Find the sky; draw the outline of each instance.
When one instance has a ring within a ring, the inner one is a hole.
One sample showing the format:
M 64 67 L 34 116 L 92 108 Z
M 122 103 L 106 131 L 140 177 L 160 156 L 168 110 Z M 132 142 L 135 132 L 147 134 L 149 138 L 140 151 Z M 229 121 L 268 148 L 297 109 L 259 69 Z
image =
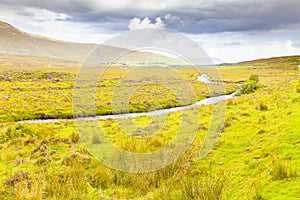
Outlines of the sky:
M 66 41 L 89 43 L 101 43 L 112 37 L 124 32 L 144 28 L 162 28 L 172 30 L 183 34 L 200 45 L 203 49 L 216 63 L 233 62 L 270 57 L 290 55 L 300 55 L 300 0 L 176 0 L 116 0 L 112 1 L 94 0 L 0 0 L 0 20 L 7 22 L 26 32 L 42 35 Z

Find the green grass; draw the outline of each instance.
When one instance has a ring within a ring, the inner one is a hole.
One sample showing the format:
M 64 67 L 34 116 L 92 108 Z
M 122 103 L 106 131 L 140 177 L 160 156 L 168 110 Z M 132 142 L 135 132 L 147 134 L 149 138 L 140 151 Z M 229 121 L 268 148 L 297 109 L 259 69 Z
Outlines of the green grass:
M 10 81 L 1 81 L 4 97 L 10 96 L 11 101 L 4 100 L 0 106 L 8 110 L 2 112 L 2 122 L 0 126 L 0 199 L 288 199 L 300 199 L 300 179 L 299 175 L 300 151 L 300 93 L 296 90 L 299 86 L 299 71 L 292 69 L 255 69 L 249 68 L 219 68 L 224 80 L 237 82 L 248 79 L 251 74 L 257 74 L 264 87 L 259 88 L 252 93 L 242 95 L 227 101 L 226 110 L 225 126 L 214 149 L 204 158 L 198 158 L 199 152 L 211 121 L 211 106 L 201 106 L 198 111 L 200 113 L 197 134 L 190 148 L 174 163 L 162 169 L 153 172 L 137 174 L 132 174 L 109 168 L 94 158 L 81 143 L 78 133 L 73 122 L 62 121 L 55 123 L 18 124 L 10 121 L 16 119 L 11 116 L 21 113 L 22 118 L 37 111 L 47 114 L 59 113 L 54 106 L 45 102 L 51 100 L 61 102 L 62 97 L 66 97 L 66 103 L 60 105 L 67 110 L 60 112 L 65 114 L 69 112 L 68 99 L 73 81 L 74 73 L 53 72 L 46 70 L 29 70 L 30 74 L 24 74 L 28 70 L 4 70 L 3 73 L 10 73 Z M 165 123 L 161 124 L 162 117 L 142 117 L 126 120 L 101 120 L 97 122 L 102 126 L 107 138 L 117 146 L 128 151 L 144 153 L 161 149 L 173 138 L 181 123 L 180 112 L 167 114 Z M 137 91 L 131 100 L 138 105 L 143 105 L 140 97 L 149 93 L 149 97 L 156 92 L 161 92 L 163 88 L 150 85 Z M 116 80 L 125 72 L 120 69 L 114 69 L 106 74 L 104 91 L 109 92 L 109 88 L 113 87 Z M 196 89 L 202 88 L 195 81 L 194 71 L 186 69 L 179 69 L 182 73 Z M 34 91 L 39 96 L 45 95 L 45 101 L 39 99 L 33 103 L 29 101 L 35 96 Z M 152 103 L 160 102 L 163 106 L 164 98 L 171 98 L 171 93 L 159 100 L 154 97 Z M 154 130 L 158 130 L 155 136 L 143 139 L 139 134 L 152 134 Z M 49 80 L 48 72 L 59 81 Z M 94 143 L 101 142 L 98 137 L 94 137 Z M 21 105 L 25 106 L 24 111 L 20 113 Z M 36 81 L 22 81 L 31 79 L 36 77 Z M 12 90 L 18 86 L 23 90 Z M 109 93 L 102 93 L 99 97 L 104 96 Z M 20 103 L 20 97 L 26 98 Z M 131 137 L 128 132 L 136 134 Z M 130 122 L 136 125 L 131 127 Z
M 0 74 L 0 109 L 0 122 L 15 121 L 34 119 L 73 118 L 72 107 L 73 88 L 75 83 L 75 69 L 71 72 L 56 72 L 46 68 L 43 70 L 3 70 Z M 114 68 L 110 68 L 103 75 L 96 88 L 95 101 L 96 108 L 94 113 L 88 113 L 91 115 L 95 114 L 100 115 L 112 113 L 112 101 L 116 102 L 114 113 L 131 112 L 142 112 L 166 108 L 176 107 L 182 105 L 187 105 L 209 96 L 209 91 L 205 84 L 195 80 L 198 72 L 193 69 L 177 69 L 183 78 L 187 80 L 193 92 L 186 96 L 186 89 L 177 87 L 177 93 L 172 92 L 168 85 L 179 86 L 181 85 L 182 80 L 171 80 L 169 76 L 166 72 L 158 77 L 153 76 L 152 80 L 146 84 L 139 86 L 141 80 L 137 79 L 131 78 L 126 82 L 119 83 L 123 86 L 119 89 L 125 93 L 122 95 L 114 96 L 114 90 L 120 80 L 119 77 L 129 72 L 130 69 Z M 233 84 L 229 83 L 225 85 L 225 93 L 231 93 L 238 88 Z M 123 97 L 128 97 L 128 106 L 127 111 L 124 107 Z M 147 68 L 142 73 L 146 74 Z

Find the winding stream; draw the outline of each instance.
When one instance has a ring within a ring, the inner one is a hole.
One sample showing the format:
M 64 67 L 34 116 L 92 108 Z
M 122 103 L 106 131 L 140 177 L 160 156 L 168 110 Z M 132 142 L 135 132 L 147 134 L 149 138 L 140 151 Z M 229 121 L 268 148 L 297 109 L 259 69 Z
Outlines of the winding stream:
M 77 119 L 86 120 L 90 120 L 111 119 L 121 119 L 132 118 L 142 116 L 157 116 L 162 115 L 168 113 L 175 112 L 194 107 L 202 105 L 206 105 L 215 104 L 222 101 L 233 98 L 236 94 L 238 90 L 237 91 L 233 93 L 228 95 L 224 95 L 213 97 L 206 98 L 196 102 L 190 105 L 171 108 L 152 111 L 139 113 L 127 113 L 123 114 L 107 115 L 100 115 L 93 117 L 81 117 L 75 118 Z M 75 119 L 72 119 L 35 119 L 33 120 L 26 120 L 15 122 L 18 123 L 53 123 L 61 121 L 71 121 Z M 202 75 L 197 77 L 197 80 L 205 83 L 206 84 L 213 84 L 214 82 L 210 80 L 208 76 L 206 74 L 202 74 Z

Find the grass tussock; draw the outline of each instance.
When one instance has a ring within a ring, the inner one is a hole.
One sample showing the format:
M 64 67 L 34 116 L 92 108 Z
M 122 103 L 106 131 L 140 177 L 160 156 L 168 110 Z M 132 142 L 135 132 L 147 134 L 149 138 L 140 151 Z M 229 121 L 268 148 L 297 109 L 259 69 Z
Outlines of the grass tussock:
M 273 157 L 272 164 L 272 176 L 273 180 L 282 180 L 292 178 L 296 178 L 297 176 L 297 170 L 296 166 L 293 165 L 291 161 L 287 160 L 282 159 L 284 158 L 278 157 Z
M 262 191 L 262 187 L 260 183 L 256 181 L 254 181 L 253 183 L 252 181 L 249 191 L 250 192 L 246 195 L 248 196 L 248 200 L 263 200 L 265 199 L 261 191 Z
M 299 80 L 297 85 L 296 88 L 296 93 L 300 93 L 300 80 Z
M 224 189 L 230 180 L 229 180 L 228 176 L 228 172 L 224 171 L 220 171 L 204 176 L 200 176 L 198 180 L 192 177 L 187 177 L 181 181 L 180 186 L 181 184 L 182 192 L 182 198 L 180 199 L 193 199 L 214 200 L 218 200 L 222 199 L 222 194 L 223 196 Z

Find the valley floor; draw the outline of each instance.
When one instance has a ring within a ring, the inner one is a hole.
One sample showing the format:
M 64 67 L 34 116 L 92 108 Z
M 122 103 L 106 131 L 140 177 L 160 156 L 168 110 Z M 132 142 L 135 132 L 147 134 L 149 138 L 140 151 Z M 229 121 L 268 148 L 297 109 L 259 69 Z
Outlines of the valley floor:
M 147 173 L 137 174 L 132 174 L 112 169 L 106 166 L 93 157 L 82 144 L 76 128 L 73 121 L 64 121 L 53 123 L 29 123 L 19 124 L 14 121 L 39 117 L 44 110 L 50 111 L 44 113 L 44 117 L 51 117 L 52 112 L 58 112 L 51 104 L 58 99 L 55 95 L 66 99 L 65 104 L 57 115 L 68 118 L 70 95 L 70 86 L 72 86 L 72 73 L 55 73 L 27 70 L 9 70 L 1 70 L 2 74 L 10 73 L 10 79 L 17 81 L 0 80 L 2 96 L 0 103 L 2 109 L 0 119 L 0 199 L 231 199 L 300 199 L 300 86 L 299 71 L 295 69 L 267 68 L 237 66 L 239 67 L 219 67 L 223 80 L 230 83 L 248 79 L 251 74 L 257 74 L 262 86 L 253 93 L 240 95 L 226 102 L 226 115 L 223 129 L 215 147 L 205 158 L 199 158 L 199 151 L 202 145 L 211 122 L 211 106 L 202 106 L 190 111 L 199 113 L 199 123 L 196 137 L 191 146 L 176 162 L 162 169 Z M 163 148 L 175 135 L 181 124 L 181 112 L 166 114 L 166 121 L 156 136 L 142 139 L 129 136 L 118 126 L 122 123 L 127 125 L 128 121 L 120 121 L 109 119 L 98 121 L 109 140 L 122 149 L 140 153 L 151 152 Z M 141 129 L 148 126 L 155 128 L 160 125 L 161 117 L 144 117 L 135 117 L 132 121 Z M 198 75 L 191 71 L 184 71 L 185 76 L 189 78 L 195 90 L 206 90 L 204 86 L 192 81 Z M 34 71 L 34 78 L 43 81 L 34 86 L 29 82 L 24 82 L 20 80 L 30 78 L 32 71 Z M 141 101 L 142 92 L 134 97 L 132 109 L 142 110 L 148 108 L 134 107 Z M 114 84 L 115 77 L 111 80 L 108 73 L 108 78 L 103 87 L 111 88 Z M 143 105 L 159 102 L 162 105 L 171 106 L 162 100 L 153 98 L 148 104 L 143 101 Z M 109 112 L 109 106 L 99 104 L 99 113 Z M 234 84 L 227 84 L 228 92 L 235 90 Z M 47 97 L 43 91 L 48 87 L 52 88 Z M 163 88 L 155 87 L 154 92 L 165 92 Z M 173 98 L 172 93 L 165 93 L 164 98 Z M 45 80 L 45 73 L 50 78 L 58 81 Z M 42 99 L 48 99 L 52 100 L 44 105 Z M 198 93 L 197 100 L 206 97 Z M 20 96 L 24 97 L 23 102 L 17 103 Z M 140 131 L 129 126 L 128 131 Z M 48 84 L 45 88 L 37 86 L 44 83 Z M 142 91 L 150 91 L 154 88 L 146 88 Z M 95 143 L 99 142 L 96 137 L 92 139 Z M 152 134 L 151 129 L 145 132 Z M 28 75 L 22 72 L 30 71 Z M 9 91 L 16 92 L 9 95 Z

